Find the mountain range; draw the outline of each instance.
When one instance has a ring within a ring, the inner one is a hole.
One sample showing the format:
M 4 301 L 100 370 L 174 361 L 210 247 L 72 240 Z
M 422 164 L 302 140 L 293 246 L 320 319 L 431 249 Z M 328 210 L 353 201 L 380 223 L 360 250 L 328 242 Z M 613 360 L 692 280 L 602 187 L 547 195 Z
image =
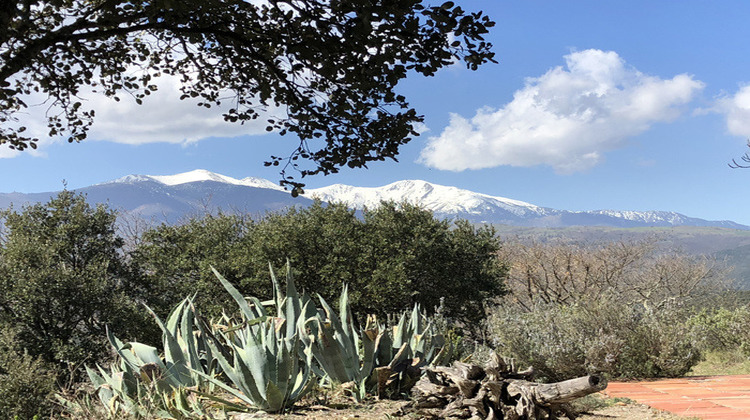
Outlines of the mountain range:
M 281 187 L 268 180 L 252 177 L 237 179 L 203 170 L 196 170 L 186 173 L 164 176 L 130 175 L 111 181 L 75 190 L 86 195 L 90 203 L 107 203 L 111 208 L 137 216 L 172 223 L 184 217 L 219 210 L 226 212 L 244 212 L 255 216 L 270 211 L 278 211 L 291 206 L 310 206 L 314 197 L 326 202 L 345 202 L 353 209 L 375 208 L 382 200 L 405 201 L 422 206 L 441 218 L 463 218 L 473 222 L 538 227 L 596 226 L 623 227 L 648 227 L 700 226 L 750 230 L 750 227 L 730 221 L 709 221 L 668 211 L 622 211 L 618 210 L 572 211 L 547 208 L 520 201 L 417 180 L 405 180 L 379 187 L 359 187 L 337 184 L 322 188 L 306 190 L 304 196 L 294 198 Z M 0 193 L 0 209 L 12 205 L 18 209 L 22 204 L 46 201 L 57 192 L 41 193 Z

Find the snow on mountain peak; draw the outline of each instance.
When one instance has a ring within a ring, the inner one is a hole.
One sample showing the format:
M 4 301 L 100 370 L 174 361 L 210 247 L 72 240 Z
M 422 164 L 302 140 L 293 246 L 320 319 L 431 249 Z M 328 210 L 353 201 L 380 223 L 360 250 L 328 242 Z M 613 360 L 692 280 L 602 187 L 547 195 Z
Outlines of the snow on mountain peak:
M 105 183 L 103 184 L 111 183 L 130 184 L 152 180 L 150 176 L 144 175 L 127 175 L 120 178 Z M 102 185 L 100 184 L 94 184 L 97 185 Z
M 377 208 L 382 201 L 409 202 L 430 210 L 440 217 L 461 217 L 472 221 L 537 226 L 600 225 L 623 227 L 634 226 L 678 226 L 682 225 L 713 226 L 747 229 L 748 227 L 727 221 L 714 222 L 688 217 L 679 213 L 662 211 L 627 211 L 613 210 L 579 211 L 574 212 L 541 207 L 521 201 L 474 192 L 456 187 L 434 184 L 421 180 L 403 180 L 379 187 L 358 187 L 341 184 L 307 190 L 305 197 L 318 198 L 326 202 L 341 202 L 355 209 Z M 134 184 L 149 182 L 170 186 L 206 181 L 220 182 L 226 184 L 284 191 L 279 185 L 261 178 L 249 177 L 238 179 L 201 169 L 174 175 L 127 175 L 109 183 Z M 205 185 L 206 191 L 211 191 L 213 185 Z
M 262 178 L 252 177 L 246 177 L 240 180 L 241 184 L 247 186 L 261 188 L 273 189 L 281 191 L 287 191 L 279 185 L 268 180 Z
M 210 181 L 219 182 L 228 184 L 245 186 L 259 188 L 273 189 L 283 191 L 284 189 L 270 181 L 261 178 L 251 177 L 246 177 L 241 180 L 202 169 L 195 170 L 173 175 L 128 175 L 111 182 L 116 183 L 133 183 L 147 181 L 155 181 L 165 185 L 172 186 L 195 182 Z
M 478 193 L 453 187 L 434 184 L 421 180 L 405 180 L 396 182 L 380 187 L 356 187 L 339 184 L 308 190 L 306 195 L 312 198 L 317 197 L 324 201 L 334 201 L 343 202 L 358 209 L 377 207 L 381 201 L 405 201 L 422 206 L 435 212 L 447 214 L 466 213 L 478 214 L 493 209 L 499 208 L 517 215 L 523 215 L 529 213 L 544 214 L 544 209 L 525 202 Z
M 241 185 L 240 181 L 234 178 L 218 174 L 201 169 L 173 175 L 157 176 L 150 176 L 150 178 L 163 184 L 173 186 L 187 183 L 205 181 L 214 181 L 237 185 Z

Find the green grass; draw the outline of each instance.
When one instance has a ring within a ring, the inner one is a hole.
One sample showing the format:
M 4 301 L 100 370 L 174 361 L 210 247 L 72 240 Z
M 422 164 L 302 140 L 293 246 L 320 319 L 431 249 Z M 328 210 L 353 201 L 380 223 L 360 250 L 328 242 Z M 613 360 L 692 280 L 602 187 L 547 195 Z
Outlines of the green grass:
M 705 355 L 705 359 L 691 369 L 688 375 L 693 376 L 730 375 L 745 375 L 750 374 L 750 359 L 738 349 L 731 351 L 719 351 L 711 352 Z

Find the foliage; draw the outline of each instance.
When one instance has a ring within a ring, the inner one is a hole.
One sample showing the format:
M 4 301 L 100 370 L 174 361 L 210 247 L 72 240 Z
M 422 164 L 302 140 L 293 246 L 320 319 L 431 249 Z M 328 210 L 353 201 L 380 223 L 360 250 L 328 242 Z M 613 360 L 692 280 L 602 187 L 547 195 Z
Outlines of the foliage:
M 162 359 L 158 354 L 158 350 L 154 347 L 136 342 L 123 343 L 112 334 L 108 334 L 110 343 L 121 360 L 121 368 L 133 376 L 147 375 L 155 382 L 158 388 L 169 387 L 174 388 L 199 386 L 204 381 L 194 372 L 202 372 L 206 374 L 214 374 L 216 370 L 216 363 L 211 350 L 206 344 L 203 331 L 196 319 L 197 315 L 191 298 L 187 298 L 174 308 L 166 324 L 161 321 L 158 316 L 153 316 L 162 331 L 164 353 Z
M 96 361 L 106 353 L 105 324 L 120 334 L 144 334 L 147 315 L 131 299 L 133 288 L 119 252 L 123 242 L 114 232 L 115 214 L 104 206 L 90 207 L 83 196 L 64 190 L 47 203 L 25 207 L 21 213 L 10 210 L 3 213 L 8 232 L 4 239 L 0 269 L 0 320 L 15 327 L 20 347 L 48 362 L 78 365 L 84 361 Z
M 366 382 L 374 367 L 376 351 L 379 345 L 382 334 L 371 321 L 361 330 L 355 326 L 348 299 L 347 287 L 345 286 L 341 294 L 339 305 L 340 312 L 338 316 L 322 297 L 318 298 L 325 314 L 305 320 L 300 329 L 304 329 L 306 333 L 302 337 L 321 369 L 322 376 L 331 381 L 343 384 L 352 383 L 354 390 L 354 395 L 359 402 L 366 396 Z
M 214 274 L 239 308 L 239 318 L 226 313 L 216 322 L 208 323 L 198 313 L 191 298 L 187 298 L 173 309 L 166 323 L 154 316 L 163 334 L 164 353 L 160 355 L 157 348 L 136 342 L 124 343 L 111 334 L 107 335 L 120 360 L 107 368 L 86 369 L 101 401 L 112 416 L 129 415 L 139 417 L 156 415 L 167 418 L 191 415 L 204 412 L 203 398 L 212 400 L 234 410 L 242 410 L 246 406 L 271 412 L 286 410 L 311 390 L 314 376 L 347 386 L 358 400 L 363 400 L 374 384 L 386 385 L 392 375 L 406 386 L 400 365 L 405 364 L 417 370 L 426 364 L 447 362 L 450 348 L 416 305 L 410 315 L 402 315 L 397 325 L 387 331 L 370 316 L 364 328 L 356 328 L 345 286 L 340 297 L 338 314 L 319 296 L 322 311 L 317 309 L 309 296 L 298 293 L 289 263 L 286 264 L 286 293 L 271 268 L 273 300 L 262 302 L 255 297 L 246 298 L 227 280 L 214 269 Z M 377 356 L 389 370 L 371 379 Z M 69 402 L 71 412 L 85 412 L 83 405 Z M 229 402 L 218 390 L 231 394 L 236 402 Z
M 470 70 L 492 59 L 491 45 L 481 38 L 494 23 L 480 12 L 468 13 L 451 1 L 432 7 L 420 1 L 374 2 L 312 0 L 252 2 L 242 0 L 148 1 L 65 0 L 61 1 L 4 1 L 0 11 L 0 141 L 21 150 L 36 143 L 14 120 L 27 109 L 30 93 L 47 97 L 49 136 L 66 135 L 71 142 L 84 140 L 96 113 L 76 98 L 79 93 L 92 90 L 118 101 L 131 95 L 139 105 L 159 86 L 159 76 L 172 75 L 179 80 L 183 98 L 199 98 L 199 106 L 209 107 L 227 103 L 224 119 L 235 123 L 268 117 L 268 129 L 296 134 L 301 142 L 288 160 L 296 169 L 298 157 L 312 162 L 312 169 L 302 169 L 302 175 L 335 173 L 341 166 L 364 167 L 369 162 L 396 157 L 399 147 L 416 134 L 415 125 L 423 120 L 402 95 L 396 94 L 396 85 L 412 71 L 429 77 L 439 69 L 462 59 Z M 267 165 L 278 165 L 286 158 L 272 157 Z M 281 182 L 300 188 L 290 175 Z M 282 112 L 267 112 L 280 107 Z
M 466 220 L 458 220 L 453 223 L 435 219 L 431 212 L 408 203 L 385 202 L 375 209 L 365 211 L 365 233 L 363 237 L 365 256 L 363 264 L 366 283 L 363 287 L 369 288 L 368 305 L 358 305 L 358 311 L 377 314 L 396 313 L 409 309 L 417 303 L 429 312 L 442 305 L 446 317 L 463 321 L 469 326 L 477 323 L 484 318 L 484 303 L 503 295 L 506 270 L 504 263 L 496 257 L 501 245 L 492 227 L 474 227 Z
M 169 418 L 173 416 L 180 419 L 187 414 L 201 411 L 202 407 L 191 390 L 207 387 L 201 373 L 211 375 L 217 371 L 217 364 L 205 339 L 205 335 L 197 321 L 197 315 L 192 299 L 187 298 L 174 308 L 165 324 L 154 313 L 154 317 L 162 332 L 164 353 L 161 357 L 157 348 L 137 342 L 124 343 L 108 331 L 108 339 L 119 358 L 119 363 L 113 363 L 107 371 L 98 365 L 96 370 L 86 367 L 89 378 L 97 389 L 98 396 L 112 417 L 124 415 L 146 416 L 155 411 L 160 417 Z
M 14 332 L 8 328 L 4 328 L 0 333 L 0 417 L 8 419 L 18 418 L 25 419 L 31 419 L 35 416 L 48 417 L 53 410 L 53 405 L 50 398 L 55 388 L 55 374 L 53 368 L 40 360 L 29 355 L 18 347 Z
M 731 309 L 723 307 L 715 308 L 703 308 L 688 320 L 688 325 L 691 326 L 701 348 L 706 351 L 722 351 L 741 350 L 746 356 L 750 357 L 750 322 L 750 306 L 744 305 Z
M 264 278 L 269 261 L 274 267 L 283 267 L 288 259 L 291 262 L 296 283 L 301 290 L 314 291 L 328 301 L 334 301 L 339 295 L 344 283 L 351 285 L 350 299 L 355 312 L 359 312 L 358 302 L 364 293 L 364 283 L 366 279 L 360 266 L 363 256 L 363 248 L 362 221 L 357 218 L 354 211 L 341 204 L 324 205 L 317 200 L 310 208 L 292 208 L 280 213 L 270 213 L 256 223 L 249 242 L 252 257 L 248 261 L 253 263 L 252 271 L 256 279 Z
M 216 292 L 216 279 L 211 269 L 212 266 L 231 279 L 236 279 L 243 293 L 270 297 L 266 279 L 258 279 L 258 287 L 243 287 L 239 284 L 247 284 L 247 278 L 254 274 L 252 261 L 247 250 L 247 234 L 253 230 L 253 222 L 240 216 L 223 214 L 213 215 L 208 214 L 203 217 L 190 219 L 179 225 L 161 225 L 143 232 L 131 256 L 131 266 L 144 287 L 143 300 L 161 316 L 166 316 L 174 305 L 186 296 L 194 296 L 194 302 L 206 316 L 213 317 L 220 315 L 223 308 L 229 307 L 234 303 L 229 295 Z M 267 293 L 258 294 L 261 289 Z M 267 265 L 262 269 L 267 272 Z
M 703 359 L 695 366 L 691 370 L 689 375 L 694 376 L 731 375 L 750 375 L 750 357 L 739 348 L 727 350 L 716 350 L 703 352 Z
M 411 359 L 414 366 L 420 367 L 430 365 L 448 365 L 452 356 L 452 345 L 425 314 L 417 304 L 411 311 L 402 313 L 397 323 L 390 325 L 381 343 L 385 344 L 378 349 L 377 362 L 379 366 L 385 366 L 401 360 Z
M 124 365 L 112 364 L 109 369 L 98 368 L 97 372 L 86 367 L 89 378 L 96 389 L 100 400 L 108 413 L 108 418 L 125 418 L 129 417 L 140 418 L 179 419 L 200 416 L 204 411 L 194 392 L 185 388 L 173 388 L 160 384 L 157 377 L 151 376 L 144 371 L 138 374 L 122 369 Z M 79 412 L 84 409 L 83 405 L 68 402 L 70 412 Z
M 551 381 L 563 380 L 596 372 L 603 372 L 615 377 L 636 378 L 669 377 L 685 375 L 700 359 L 700 351 L 695 345 L 690 328 L 684 323 L 685 313 L 678 307 L 669 307 L 656 311 L 650 311 L 638 306 L 612 300 L 580 302 L 574 305 L 539 305 L 529 312 L 521 312 L 512 306 L 499 306 L 493 310 L 488 322 L 488 336 L 498 352 L 517 359 L 519 363 L 532 365 L 540 376 Z
M 428 366 L 442 366 L 449 365 L 455 355 L 455 343 L 443 335 L 434 321 L 441 322 L 439 313 L 430 320 L 417 304 L 411 311 L 406 311 L 399 316 L 397 322 L 390 318 L 387 326 L 380 326 L 382 333 L 377 348 L 375 361 L 376 369 L 370 382 L 377 382 L 377 393 L 380 398 L 387 397 L 400 396 L 408 392 L 411 388 L 420 378 L 422 373 L 421 368 Z
M 154 415 L 164 418 L 178 418 L 203 414 L 204 406 L 198 395 L 222 403 L 225 408 L 243 409 L 243 403 L 259 409 L 276 412 L 291 406 L 310 389 L 312 353 L 298 337 L 298 328 L 309 317 L 315 315 L 315 308 L 307 312 L 309 297 L 297 294 L 292 278 L 287 276 L 287 293 L 285 297 L 272 271 L 273 286 L 276 292 L 272 304 L 278 309 L 275 317 L 269 316 L 258 298 L 251 298 L 250 303 L 225 279 L 214 270 L 216 276 L 240 309 L 241 319 L 238 323 L 227 314 L 222 317 L 223 322 L 210 325 L 198 314 L 191 298 L 187 298 L 173 309 L 166 323 L 154 316 L 163 334 L 163 355 L 154 347 L 135 342 L 124 343 L 110 334 L 109 339 L 119 358 L 119 363 L 114 363 L 107 369 L 98 366 L 96 370 L 87 368 L 89 378 L 96 388 L 100 399 L 112 416 L 126 415 L 143 416 Z M 239 399 L 239 403 L 228 402 L 215 392 L 219 387 Z
M 307 209 L 293 208 L 281 213 L 272 213 L 255 222 L 229 215 L 207 216 L 176 226 L 163 225 L 145 233 L 133 254 L 133 263 L 150 289 L 145 298 L 158 314 L 163 314 L 183 296 L 197 292 L 196 303 L 208 315 L 216 317 L 227 303 L 227 297 L 212 292 L 214 283 L 209 267 L 213 265 L 227 276 L 242 294 L 268 299 L 273 295 L 267 280 L 268 262 L 279 269 L 290 259 L 298 287 L 302 290 L 314 291 L 330 302 L 337 300 L 344 283 L 349 285 L 349 300 L 354 314 L 377 314 L 380 318 L 409 309 L 417 302 L 429 313 L 444 300 L 444 316 L 475 326 L 483 317 L 484 301 L 503 295 L 506 268 L 495 256 L 501 245 L 491 228 L 476 228 L 463 221 L 452 223 L 435 219 L 430 212 L 408 204 L 387 203 L 376 209 L 367 210 L 362 219 L 342 204 L 324 204 L 317 202 Z
M 490 227 L 475 228 L 465 221 L 450 222 L 435 219 L 431 212 L 407 203 L 382 203 L 378 208 L 365 210 L 363 221 L 343 204 L 331 204 L 324 206 L 319 202 L 306 209 L 292 209 L 283 214 L 270 215 L 256 224 L 253 239 L 254 261 L 270 261 L 278 267 L 289 257 L 294 267 L 304 267 L 294 275 L 300 287 L 316 291 L 328 301 L 334 300 L 344 282 L 350 286 L 350 303 L 355 314 L 375 314 L 382 318 L 412 308 L 416 302 L 430 312 L 444 299 L 445 316 L 473 325 L 482 319 L 485 300 L 503 295 L 505 267 L 495 256 L 501 245 Z

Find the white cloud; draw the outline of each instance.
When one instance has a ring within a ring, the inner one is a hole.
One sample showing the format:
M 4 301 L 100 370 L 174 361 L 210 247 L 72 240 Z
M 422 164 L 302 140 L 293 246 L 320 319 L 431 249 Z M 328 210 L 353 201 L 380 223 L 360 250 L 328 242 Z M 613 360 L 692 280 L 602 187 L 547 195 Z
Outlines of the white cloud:
M 746 85 L 741 87 L 734 95 L 722 98 L 717 101 L 717 105 L 714 110 L 725 114 L 726 118 L 727 128 L 730 134 L 745 137 L 750 137 L 750 85 Z
M 646 75 L 627 65 L 615 52 L 590 49 L 565 55 L 566 67 L 558 66 L 539 77 L 527 79 L 524 87 L 514 93 L 513 100 L 500 109 L 481 108 L 471 120 L 457 114 L 451 114 L 449 126 L 438 136 L 429 138 L 419 160 L 423 164 L 440 169 L 457 171 L 493 167 L 502 165 L 521 166 L 548 165 L 561 173 L 570 173 L 587 169 L 599 163 L 605 152 L 621 147 L 625 139 L 646 131 L 653 123 L 673 120 L 681 114 L 680 106 L 688 103 L 704 84 L 685 73 L 666 80 Z
M 208 109 L 197 106 L 198 99 L 179 100 L 181 93 L 179 89 L 180 83 L 176 76 L 162 76 L 157 81 L 159 89 L 144 99 L 143 105 L 137 105 L 134 99 L 126 94 L 118 94 L 123 99 L 118 102 L 89 90 L 79 94 L 83 103 L 83 109 L 95 109 L 96 115 L 86 141 L 102 140 L 130 144 L 137 144 L 161 142 L 172 143 L 191 143 L 210 137 L 234 137 L 244 135 L 266 134 L 267 118 L 280 110 L 274 109 L 262 113 L 257 119 L 244 124 L 224 122 L 222 112 L 231 108 L 229 100 L 220 107 L 213 106 Z M 46 114 L 59 112 L 59 109 L 51 108 L 45 103 L 46 97 L 35 94 L 22 98 L 31 106 L 18 115 L 19 120 L 15 125 L 27 127 L 26 134 L 40 138 L 39 145 L 41 150 L 48 144 L 62 140 L 60 138 L 52 139 L 48 137 Z M 0 146 L 0 158 L 16 157 L 19 153 Z
M 178 100 L 181 94 L 179 90 L 180 82 L 173 76 L 163 76 L 158 81 L 159 89 L 144 99 L 143 105 L 137 105 L 133 99 L 124 97 L 119 103 L 103 96 L 93 96 L 83 105 L 96 110 L 96 118 L 87 138 L 95 140 L 106 140 L 120 143 L 135 144 L 159 142 L 176 143 L 188 143 L 211 137 L 234 137 L 243 135 L 264 134 L 269 114 L 261 115 L 258 119 L 243 124 L 225 122 L 221 112 L 230 109 L 228 101 L 219 108 L 213 106 L 208 109 L 195 105 L 200 101 L 196 99 Z

